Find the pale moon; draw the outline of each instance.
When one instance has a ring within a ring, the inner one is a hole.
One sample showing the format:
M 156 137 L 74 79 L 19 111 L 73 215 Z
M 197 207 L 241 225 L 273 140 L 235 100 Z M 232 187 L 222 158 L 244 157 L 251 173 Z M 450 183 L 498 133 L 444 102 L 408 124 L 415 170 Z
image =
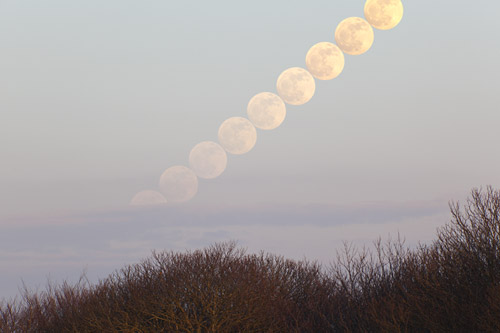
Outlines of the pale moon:
M 344 52 L 351 55 L 359 55 L 364 53 L 370 49 L 374 40 L 374 34 L 373 29 L 369 23 L 363 19 L 358 17 L 351 17 L 342 21 L 337 27 L 335 33 L 335 39 L 339 48 Z
M 159 184 L 160 190 L 163 194 L 168 202 L 175 202 L 179 203 L 188 201 L 194 197 L 198 190 L 198 180 L 196 174 L 190 169 L 184 166 L 174 166 L 169 168 L 161 175 Z
M 196 174 L 199 178 L 212 179 L 218 177 L 225 169 L 227 165 L 227 155 L 224 149 L 217 143 L 210 141 L 205 141 L 196 145 L 191 151 L 189 155 L 189 161 L 190 167 Z
M 231 117 L 224 121 L 219 128 L 218 134 L 218 138 L 221 145 L 227 152 L 238 155 L 247 153 L 253 148 L 256 142 L 257 136 L 256 130 L 252 123 L 248 119 L 241 117 Z
M 269 92 L 263 92 L 254 96 L 249 102 L 247 109 L 247 113 L 251 122 L 259 129 L 268 130 L 275 129 L 284 121 L 286 114 L 286 106 L 282 99 L 278 96 Z
M 132 199 L 130 203 L 130 205 L 135 206 L 152 206 L 163 205 L 167 203 L 167 201 L 164 196 L 160 193 L 156 191 L 149 190 L 145 190 L 137 193 Z
M 293 105 L 301 105 L 306 103 L 313 97 L 315 90 L 315 82 L 313 76 L 305 69 L 297 67 L 293 67 L 282 72 L 277 81 L 277 91 L 281 98 L 287 103 Z
M 311 47 L 306 56 L 306 66 L 310 73 L 316 78 L 322 80 L 330 80 L 337 77 L 342 71 L 344 67 L 345 61 L 343 53 L 337 45 L 327 42 L 320 42 Z
M 374 27 L 381 30 L 386 30 L 391 29 L 398 25 L 402 19 L 403 15 L 403 5 L 401 0 L 367 0 L 365 4 L 364 11 L 365 17 L 368 22 Z

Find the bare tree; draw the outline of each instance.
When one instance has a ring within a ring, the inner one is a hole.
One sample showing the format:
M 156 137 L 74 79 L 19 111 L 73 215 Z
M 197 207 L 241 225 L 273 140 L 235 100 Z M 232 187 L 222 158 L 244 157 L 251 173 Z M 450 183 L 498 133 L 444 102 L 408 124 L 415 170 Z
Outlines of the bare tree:
M 450 203 L 452 220 L 437 232 L 437 239 L 433 243 L 409 250 L 400 237 L 386 242 L 376 241 L 374 251 L 346 244 L 328 271 L 313 262 L 289 260 L 269 253 L 248 254 L 233 242 L 216 244 L 205 249 L 186 253 L 154 252 L 151 257 L 138 264 L 125 267 L 95 285 L 90 284 L 84 277 L 75 285 L 49 285 L 45 292 L 31 292 L 25 287 L 22 300 L 0 303 L 0 332 L 308 332 L 500 332 L 500 192 L 489 187 L 484 190 L 474 189 L 465 204 Z

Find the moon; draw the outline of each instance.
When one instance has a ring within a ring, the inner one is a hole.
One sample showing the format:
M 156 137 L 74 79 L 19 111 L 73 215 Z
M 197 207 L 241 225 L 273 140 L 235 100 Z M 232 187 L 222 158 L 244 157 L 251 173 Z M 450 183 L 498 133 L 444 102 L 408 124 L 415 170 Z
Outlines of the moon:
M 232 154 L 240 155 L 249 152 L 254 146 L 256 142 L 257 136 L 256 130 L 252 123 L 248 119 L 241 117 L 231 117 L 224 121 L 219 128 L 218 135 L 219 142 L 226 151 Z
M 313 97 L 315 90 L 315 82 L 313 76 L 305 69 L 298 67 L 293 67 L 282 72 L 277 81 L 277 90 L 280 97 L 287 103 L 293 105 L 302 105 L 308 102 Z
M 254 126 L 260 129 L 267 130 L 275 129 L 284 121 L 286 114 L 286 108 L 285 104 L 281 98 L 275 94 L 268 92 L 263 92 L 254 96 L 249 102 L 247 108 L 247 113 L 251 122 L 252 122 Z
M 402 19 L 403 15 L 403 5 L 401 0 L 367 0 L 365 4 L 364 10 L 364 14 L 367 21 L 374 27 L 380 30 L 388 30 L 393 28 L 397 26 Z
M 224 149 L 217 143 L 210 141 L 205 141 L 196 145 L 191 151 L 189 155 L 189 164 L 191 169 L 195 172 L 198 177 L 206 179 L 212 179 L 218 177 L 225 169 L 227 165 L 227 155 Z
M 145 190 L 139 192 L 134 196 L 130 202 L 130 205 L 135 206 L 152 206 L 163 205 L 167 203 L 167 201 L 164 196 L 160 193 L 156 191 L 149 190 Z
M 322 80 L 330 80 L 337 77 L 342 71 L 344 67 L 345 61 L 343 53 L 337 45 L 327 42 L 320 42 L 311 47 L 306 56 L 306 66 L 310 73 L 316 78 Z
M 335 33 L 335 39 L 339 48 L 344 52 L 351 55 L 359 55 L 364 53 L 370 49 L 374 40 L 374 34 L 373 29 L 369 23 L 363 19 L 358 17 L 351 17 L 342 21 L 337 27 Z
M 159 187 L 168 202 L 174 202 L 179 203 L 188 201 L 194 197 L 198 190 L 198 180 L 196 174 L 190 169 L 184 166 L 172 166 L 164 171 L 160 178 Z

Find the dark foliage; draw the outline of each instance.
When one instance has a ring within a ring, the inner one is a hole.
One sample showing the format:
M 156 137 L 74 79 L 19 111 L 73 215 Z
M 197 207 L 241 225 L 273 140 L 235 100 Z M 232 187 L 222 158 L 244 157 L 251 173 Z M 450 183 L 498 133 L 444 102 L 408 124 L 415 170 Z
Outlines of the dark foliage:
M 470 199 L 462 206 L 456 203 L 450 204 L 452 220 L 437 232 L 437 241 L 410 251 L 401 240 L 376 243 L 376 251 L 357 249 L 347 244 L 327 271 L 316 264 L 304 261 L 299 262 L 268 254 L 247 254 L 233 243 L 217 244 L 206 249 L 187 253 L 159 252 L 141 263 L 124 268 L 94 286 L 83 279 L 76 285 L 49 286 L 46 292 L 32 293 L 25 289 L 22 300 L 0 304 L 0 332 L 407 332 L 500 332 L 500 192 L 489 187 L 485 191 L 473 190 Z

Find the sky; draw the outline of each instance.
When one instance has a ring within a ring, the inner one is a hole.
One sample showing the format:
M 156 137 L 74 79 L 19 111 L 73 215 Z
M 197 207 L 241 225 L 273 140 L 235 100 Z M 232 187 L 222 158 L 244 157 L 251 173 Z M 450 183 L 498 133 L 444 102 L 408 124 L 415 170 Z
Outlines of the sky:
M 246 116 L 247 102 L 257 93 L 276 90 L 276 79 L 287 67 L 305 67 L 305 54 L 317 42 L 334 41 L 335 28 L 344 18 L 363 15 L 364 0 L 300 1 L 291 0 L 217 1 L 44 0 L 3 0 L 0 7 L 0 296 L 15 297 L 22 280 L 30 287 L 43 287 L 48 279 L 75 281 L 84 270 L 93 282 L 150 254 L 152 250 L 196 249 L 219 241 L 236 240 L 251 252 L 265 250 L 292 258 L 330 262 L 345 241 L 363 245 L 399 232 L 410 245 L 433 240 L 436 229 L 449 221 L 448 201 L 465 199 L 472 188 L 488 185 L 500 188 L 499 124 L 500 30 L 497 1 L 432 0 L 404 1 L 404 19 L 393 30 L 375 30 L 375 43 L 367 53 L 357 56 L 346 55 L 344 72 L 332 81 L 316 81 L 316 92 L 310 103 L 288 107 L 284 124 L 272 131 L 257 130 L 257 143 L 249 153 L 239 156 L 229 154 L 226 172 L 214 180 L 200 180 L 198 195 L 183 205 L 144 209 L 130 208 L 129 201 L 139 190 L 157 189 L 160 174 L 171 165 L 187 165 L 190 148 L 204 140 L 217 140 L 217 129 L 227 117 Z

